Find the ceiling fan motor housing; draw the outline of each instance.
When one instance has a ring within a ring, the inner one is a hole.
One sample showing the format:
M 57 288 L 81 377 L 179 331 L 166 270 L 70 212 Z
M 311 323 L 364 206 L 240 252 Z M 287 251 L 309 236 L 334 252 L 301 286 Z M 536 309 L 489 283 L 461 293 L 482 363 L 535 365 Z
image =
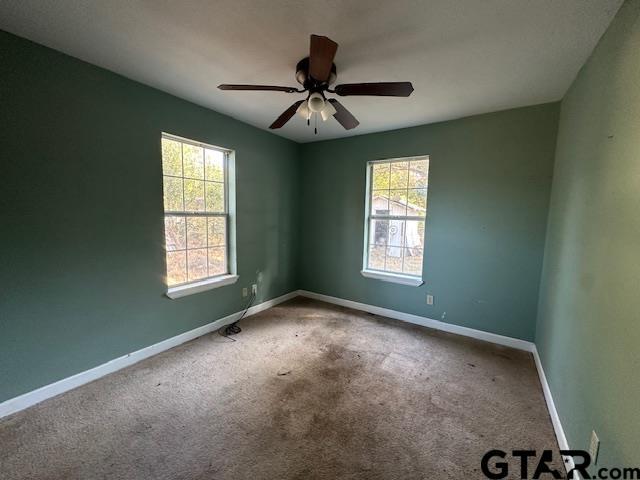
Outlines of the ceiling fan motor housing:
M 318 91 L 325 90 L 329 85 L 334 84 L 337 79 L 337 70 L 335 64 L 332 62 L 331 72 L 329 78 L 326 82 L 319 82 L 309 75 L 309 57 L 306 57 L 297 63 L 295 77 L 296 81 L 309 91 Z

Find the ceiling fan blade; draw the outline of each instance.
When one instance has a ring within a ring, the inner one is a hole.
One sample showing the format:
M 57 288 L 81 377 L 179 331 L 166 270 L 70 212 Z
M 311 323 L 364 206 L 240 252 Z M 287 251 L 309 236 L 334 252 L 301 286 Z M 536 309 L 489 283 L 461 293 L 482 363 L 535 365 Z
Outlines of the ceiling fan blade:
M 335 99 L 329 99 L 328 101 L 332 104 L 336 111 L 334 118 L 347 130 L 353 129 L 359 125 L 359 121 L 340 103 Z
M 414 90 L 411 82 L 380 82 L 376 83 L 362 83 L 337 85 L 335 88 L 335 93 L 341 96 L 355 95 L 378 96 L 386 96 L 409 97 Z
M 296 112 L 298 108 L 305 100 L 299 100 L 292 105 L 279 116 L 269 127 L 271 129 L 276 129 L 280 128 L 286 124 Z
M 330 75 L 333 62 L 338 46 L 338 45 L 326 36 L 311 35 L 310 44 L 309 69 L 309 74 L 316 80 L 323 82 L 327 81 Z
M 222 84 L 217 87 L 221 90 L 249 91 L 278 91 L 291 93 L 299 91 L 293 87 L 278 86 L 262 85 L 255 85 L 233 84 Z

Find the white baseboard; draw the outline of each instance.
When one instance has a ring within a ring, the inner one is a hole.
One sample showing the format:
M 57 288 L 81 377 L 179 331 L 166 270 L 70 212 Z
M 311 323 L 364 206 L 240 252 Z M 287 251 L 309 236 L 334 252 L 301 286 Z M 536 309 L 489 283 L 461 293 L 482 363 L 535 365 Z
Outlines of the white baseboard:
M 157 354 L 216 330 L 239 319 L 243 311 L 232 314 L 202 326 L 117 358 L 93 368 L 0 403 L 0 418 L 12 414 L 36 404 L 114 372 Z M 276 298 L 263 302 L 248 309 L 246 316 L 251 316 L 297 296 L 299 294 L 294 291 Z
M 358 310 L 423 326 L 430 328 L 486 341 L 497 344 L 531 352 L 535 349 L 534 343 L 523 340 L 456 325 L 416 315 L 362 303 L 303 290 L 298 290 L 298 295 L 334 304 Z
M 547 406 L 549 412 L 556 437 L 560 450 L 569 450 L 570 448 L 563 429 L 552 395 L 537 349 L 534 344 L 534 348 L 532 352 Z M 565 457 L 565 466 L 568 472 L 575 467 L 572 456 Z M 574 478 L 579 479 L 579 474 L 574 473 Z

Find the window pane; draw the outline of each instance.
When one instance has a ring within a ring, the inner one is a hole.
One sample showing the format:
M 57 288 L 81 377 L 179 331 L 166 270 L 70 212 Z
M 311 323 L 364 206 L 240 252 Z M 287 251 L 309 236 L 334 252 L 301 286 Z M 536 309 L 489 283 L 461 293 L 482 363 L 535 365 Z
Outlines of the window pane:
M 200 279 L 207 277 L 207 248 L 201 248 L 203 249 L 187 250 L 188 270 L 188 278 L 190 281 Z
M 389 246 L 386 249 L 386 261 L 385 270 L 392 272 L 402 272 L 403 247 Z
M 226 217 L 208 217 L 208 247 L 222 246 L 226 245 Z
M 163 176 L 163 185 L 164 207 L 165 211 L 183 211 L 183 180 L 180 178 L 169 177 Z
M 408 201 L 407 216 L 425 216 L 426 212 L 427 198 L 427 189 L 413 189 L 408 191 Z
M 165 212 L 165 242 L 167 253 L 167 284 L 172 285 L 182 284 L 222 274 L 228 273 L 228 249 L 226 203 L 226 179 L 227 153 L 212 147 L 208 148 L 183 142 L 179 139 L 161 138 L 163 174 L 163 196 Z M 226 216 L 205 215 L 206 211 Z
M 169 215 L 170 216 L 165 216 L 165 243 L 167 251 L 186 249 L 185 224 L 185 217 Z
M 407 207 L 407 190 L 390 190 L 390 200 L 389 204 L 390 208 L 390 215 L 404 216 L 406 215 Z
M 428 160 L 424 159 L 426 160 L 411 161 L 409 167 L 409 188 L 426 188 L 428 184 Z
M 390 189 L 406 189 L 408 186 L 408 162 L 393 162 L 389 165 L 391 166 L 390 177 Z
M 367 268 L 410 275 L 421 276 L 424 245 L 424 237 L 427 200 L 429 158 L 414 157 L 404 160 L 369 164 L 371 179 L 369 203 L 371 216 L 389 216 L 394 218 L 369 218 L 367 254 Z M 421 220 L 408 220 L 407 217 L 419 218 Z
M 180 142 L 175 141 L 164 138 L 162 138 L 162 158 L 163 172 L 165 175 L 182 176 L 182 161 L 181 146 Z
M 370 246 L 381 245 L 383 246 L 387 244 L 388 240 L 389 230 L 389 220 L 372 219 L 374 220 L 370 220 L 370 226 L 369 231 L 370 235 L 369 244 Z
M 400 247 L 404 246 L 405 220 L 389 220 L 389 228 L 388 245 L 396 246 Z
M 411 248 L 423 248 L 424 230 L 424 221 L 415 221 L 409 220 L 406 221 L 404 246 Z
M 167 274 L 167 285 L 171 286 L 177 284 L 187 282 L 186 267 L 186 251 L 178 251 L 176 252 L 166 252 Z
M 207 246 L 207 217 L 187 217 L 187 246 L 189 249 L 196 248 L 203 248 Z
M 389 163 L 379 163 L 373 164 L 372 173 L 373 171 L 372 186 L 372 190 L 385 190 L 389 189 L 389 181 L 390 167 Z
M 185 202 L 185 211 L 200 212 L 204 212 L 204 181 L 186 179 L 184 180 L 185 196 L 184 200 Z
M 205 149 L 205 176 L 206 180 L 222 182 L 224 181 L 224 153 L 220 151 L 209 149 Z
M 368 268 L 378 270 L 384 270 L 385 264 L 385 253 L 386 247 L 382 246 L 371 246 L 369 249 L 368 264 Z
M 404 248 L 404 259 L 403 272 L 410 275 L 414 275 L 421 276 L 422 272 L 423 258 L 423 250 L 419 248 Z
M 208 248 L 209 253 L 208 260 L 209 276 L 219 275 L 223 274 L 228 273 L 226 263 L 226 247 L 217 247 L 213 248 Z
M 183 144 L 183 156 L 184 176 L 197 179 L 204 179 L 204 148 L 188 144 Z
M 389 214 L 389 190 L 378 190 L 373 192 L 371 200 L 371 213 L 379 215 L 385 215 Z
M 206 182 L 206 208 L 208 212 L 222 213 L 225 211 L 224 204 L 224 184 L 220 183 Z

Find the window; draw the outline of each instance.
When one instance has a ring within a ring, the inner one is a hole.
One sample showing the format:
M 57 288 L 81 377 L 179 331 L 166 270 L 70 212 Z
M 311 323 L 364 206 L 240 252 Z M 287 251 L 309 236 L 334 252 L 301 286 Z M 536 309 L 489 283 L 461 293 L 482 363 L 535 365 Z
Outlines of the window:
M 166 260 L 168 295 L 173 298 L 219 286 L 221 282 L 225 284 L 232 283 L 238 278 L 233 279 L 229 252 L 231 224 L 229 210 L 229 151 L 167 134 L 162 134 L 162 154 Z
M 407 158 L 368 162 L 367 167 L 367 189 L 364 262 L 362 274 L 366 276 L 414 286 L 422 284 L 422 273 L 427 202 L 429 156 Z

